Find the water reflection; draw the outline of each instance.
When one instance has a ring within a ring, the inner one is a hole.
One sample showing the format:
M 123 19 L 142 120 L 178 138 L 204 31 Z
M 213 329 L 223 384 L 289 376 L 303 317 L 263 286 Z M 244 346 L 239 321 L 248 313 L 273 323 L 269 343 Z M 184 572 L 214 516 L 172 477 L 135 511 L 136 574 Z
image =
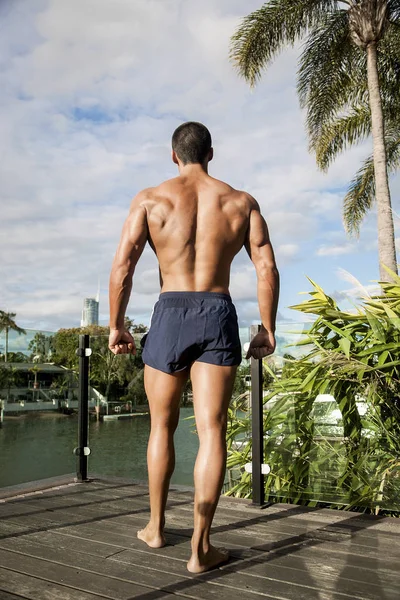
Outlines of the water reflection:
M 23 417 L 7 418 L 0 432 L 0 487 L 22 483 L 75 472 L 75 458 L 72 451 L 77 444 L 77 417 L 53 413 L 44 415 L 30 415 Z M 91 449 L 91 455 L 89 459 L 89 473 L 127 477 L 142 480 L 147 480 L 146 452 L 151 420 L 147 415 L 130 419 L 105 422 L 91 421 L 89 429 L 89 445 Z M 171 482 L 188 486 L 193 484 L 193 468 L 198 446 L 198 438 L 193 432 L 193 420 L 187 420 L 193 413 L 193 408 L 181 408 L 181 418 L 175 435 L 176 453 L 176 469 Z

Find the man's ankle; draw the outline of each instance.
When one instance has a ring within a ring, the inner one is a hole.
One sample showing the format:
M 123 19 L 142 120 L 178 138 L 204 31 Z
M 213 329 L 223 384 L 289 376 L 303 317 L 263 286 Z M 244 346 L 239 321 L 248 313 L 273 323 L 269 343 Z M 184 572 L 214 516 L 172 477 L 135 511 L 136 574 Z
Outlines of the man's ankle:
M 192 553 L 196 555 L 208 553 L 210 546 L 209 536 L 202 534 L 198 535 L 192 537 L 191 543 Z
M 151 517 L 149 523 L 150 527 L 155 530 L 161 530 L 164 528 L 165 522 L 165 517 L 158 518 L 160 517 L 155 518 Z

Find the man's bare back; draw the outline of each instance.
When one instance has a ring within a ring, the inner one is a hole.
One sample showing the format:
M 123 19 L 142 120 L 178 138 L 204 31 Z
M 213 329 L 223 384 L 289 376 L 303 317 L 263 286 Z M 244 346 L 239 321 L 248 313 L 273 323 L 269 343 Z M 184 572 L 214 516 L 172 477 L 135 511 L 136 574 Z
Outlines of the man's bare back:
M 235 190 L 227 184 L 211 177 L 195 164 L 186 167 L 185 174 L 161 184 L 160 186 L 143 191 L 135 201 L 133 211 L 138 204 L 145 210 L 148 229 L 148 240 L 158 258 L 163 291 L 209 291 L 229 293 L 230 266 L 234 257 L 244 245 L 249 223 L 249 218 L 254 201 L 246 194 Z

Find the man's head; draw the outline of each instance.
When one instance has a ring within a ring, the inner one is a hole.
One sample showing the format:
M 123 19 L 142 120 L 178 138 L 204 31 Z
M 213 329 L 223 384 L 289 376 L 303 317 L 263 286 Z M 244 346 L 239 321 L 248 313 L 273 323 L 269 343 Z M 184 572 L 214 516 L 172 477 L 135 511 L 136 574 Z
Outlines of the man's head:
M 172 157 L 174 162 L 178 165 L 178 161 L 184 166 L 188 164 L 199 164 L 204 165 L 212 160 L 213 154 L 211 135 L 208 129 L 203 124 L 196 122 L 186 122 L 178 127 L 175 131 L 172 137 L 172 148 L 173 152 Z

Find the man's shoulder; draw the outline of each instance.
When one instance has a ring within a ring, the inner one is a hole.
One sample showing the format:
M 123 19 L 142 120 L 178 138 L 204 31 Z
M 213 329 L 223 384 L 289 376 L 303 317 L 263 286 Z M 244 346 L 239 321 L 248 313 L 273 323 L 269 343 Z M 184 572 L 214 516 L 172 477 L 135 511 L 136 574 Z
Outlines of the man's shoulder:
M 224 192 L 233 196 L 237 198 L 245 199 L 248 194 L 242 190 L 238 190 L 228 183 L 222 180 L 212 177 L 210 177 L 210 179 L 214 185 L 218 187 L 220 191 L 220 192 Z
M 167 185 L 170 181 L 166 181 L 156 186 L 145 188 L 138 192 L 135 196 L 132 201 L 131 207 L 137 207 L 142 206 L 144 207 L 150 203 L 154 202 L 159 197 L 168 189 Z
M 216 180 L 221 186 L 224 190 L 227 196 L 228 196 L 232 199 L 236 200 L 244 205 L 251 210 L 258 207 L 258 204 L 252 195 L 245 191 L 237 189 L 230 185 L 220 180 Z
M 158 198 L 168 196 L 171 191 L 182 185 L 179 176 L 171 179 L 166 180 L 155 186 L 144 189 L 140 192 L 139 192 L 138 196 L 141 201 L 150 200 L 154 200 Z

